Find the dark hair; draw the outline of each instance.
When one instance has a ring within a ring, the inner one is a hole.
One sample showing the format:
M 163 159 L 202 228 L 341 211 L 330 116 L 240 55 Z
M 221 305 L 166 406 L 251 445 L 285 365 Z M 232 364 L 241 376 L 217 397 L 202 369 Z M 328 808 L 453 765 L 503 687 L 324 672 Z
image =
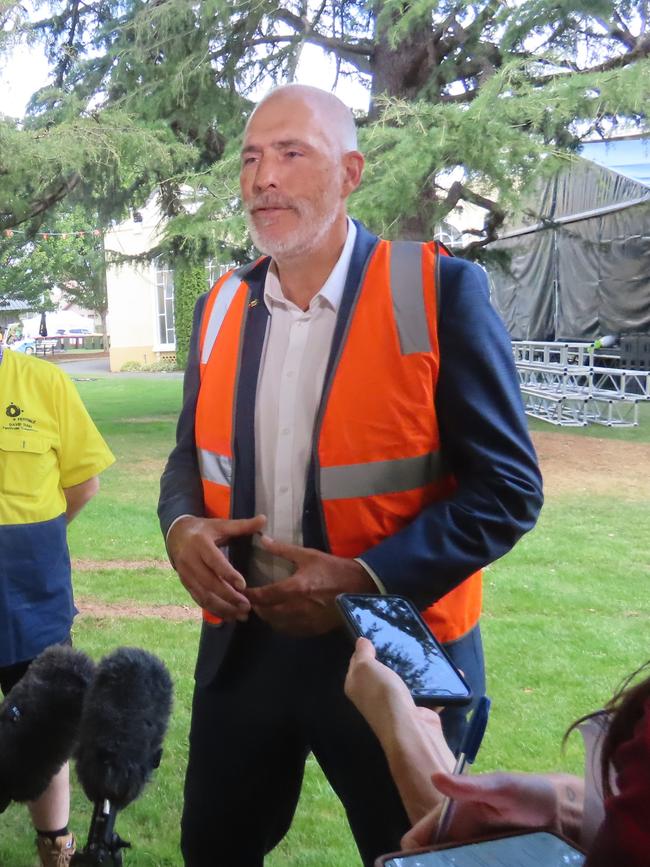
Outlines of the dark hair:
M 635 728 L 644 715 L 646 702 L 650 699 L 650 676 L 632 686 L 630 684 L 643 672 L 650 667 L 650 659 L 625 679 L 613 697 L 608 701 L 603 710 L 588 714 L 575 721 L 566 732 L 563 739 L 563 745 L 571 733 L 582 723 L 603 713 L 608 714 L 608 724 L 601 751 L 601 773 L 604 796 L 608 798 L 612 793 L 610 782 L 610 769 L 614 763 L 614 756 L 619 746 L 633 737 Z

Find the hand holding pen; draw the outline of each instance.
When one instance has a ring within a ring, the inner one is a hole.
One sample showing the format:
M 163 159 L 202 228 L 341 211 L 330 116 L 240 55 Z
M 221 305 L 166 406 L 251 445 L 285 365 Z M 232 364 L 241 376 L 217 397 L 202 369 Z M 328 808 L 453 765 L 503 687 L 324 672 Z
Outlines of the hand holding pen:
M 452 775 L 461 775 L 468 764 L 473 764 L 480 748 L 487 725 L 491 703 L 487 696 L 483 696 L 475 709 L 458 752 L 456 763 L 452 771 Z M 432 842 L 437 843 L 443 841 L 449 829 L 453 815 L 454 803 L 451 798 L 445 797 L 440 814 L 437 829 Z

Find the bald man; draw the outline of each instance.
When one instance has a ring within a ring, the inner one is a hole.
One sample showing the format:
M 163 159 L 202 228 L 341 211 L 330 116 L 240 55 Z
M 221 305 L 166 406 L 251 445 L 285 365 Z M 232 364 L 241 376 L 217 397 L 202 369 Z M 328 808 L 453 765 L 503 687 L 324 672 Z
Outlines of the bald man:
M 472 685 L 476 700 L 485 690 L 480 632 L 481 567 L 504 554 L 534 523 L 541 504 L 540 476 L 527 431 L 507 334 L 489 304 L 484 272 L 470 263 L 441 256 L 435 245 L 383 242 L 347 216 L 346 199 L 360 184 L 364 164 L 351 113 L 336 97 L 315 88 L 293 85 L 273 90 L 255 109 L 246 127 L 241 156 L 241 194 L 252 238 L 263 257 L 224 276 L 197 304 L 176 443 L 162 478 L 159 516 L 172 564 L 203 614 L 193 705 L 181 846 L 187 867 L 256 867 L 288 831 L 299 795 L 306 757 L 312 751 L 343 804 L 364 864 L 397 847 L 409 823 L 377 740 L 342 691 L 352 647 L 341 629 L 334 602 L 337 593 L 399 593 L 414 600 Z M 453 749 L 464 732 L 466 710 L 447 710 L 442 715 L 446 735 Z

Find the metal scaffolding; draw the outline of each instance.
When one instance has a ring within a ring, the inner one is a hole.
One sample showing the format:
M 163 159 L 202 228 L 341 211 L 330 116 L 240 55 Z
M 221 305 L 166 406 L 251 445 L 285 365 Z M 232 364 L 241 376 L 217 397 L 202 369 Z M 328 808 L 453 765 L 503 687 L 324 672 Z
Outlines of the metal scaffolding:
M 591 423 L 609 426 L 631 427 L 638 425 L 639 402 L 650 400 L 650 371 L 624 370 L 614 367 L 596 366 L 595 361 L 602 363 L 603 359 L 613 360 L 615 356 L 594 355 L 592 346 L 585 343 L 562 343 L 535 341 L 515 341 L 513 348 L 518 377 L 527 414 L 556 425 L 567 426 L 584 426 Z

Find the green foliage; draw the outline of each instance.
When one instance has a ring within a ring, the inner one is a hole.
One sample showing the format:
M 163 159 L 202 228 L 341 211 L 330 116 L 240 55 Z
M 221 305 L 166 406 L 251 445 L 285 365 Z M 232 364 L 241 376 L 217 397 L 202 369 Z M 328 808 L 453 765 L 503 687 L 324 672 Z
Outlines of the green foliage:
M 367 159 L 365 182 L 353 198 L 353 210 L 377 231 L 389 237 L 399 237 L 412 214 L 421 214 L 423 235 L 432 235 L 435 225 L 449 213 L 448 188 L 454 170 L 474 192 L 498 201 L 498 207 L 506 212 L 515 210 L 526 188 L 531 187 L 540 174 L 551 171 L 574 157 L 573 150 L 558 142 L 558 129 L 577 134 L 580 124 L 594 122 L 605 115 L 646 116 L 650 105 L 650 61 L 645 60 L 614 74 L 610 71 L 576 76 L 558 76 L 541 89 L 530 81 L 525 63 L 514 61 L 494 74 L 469 105 L 424 101 L 409 101 L 395 98 L 379 100 L 382 111 L 378 120 L 362 132 L 361 140 Z M 422 209 L 423 195 L 427 203 Z
M 176 336 L 176 348 L 177 364 L 179 368 L 184 368 L 187 362 L 195 303 L 199 296 L 207 290 L 206 273 L 204 265 L 195 265 L 177 261 L 174 277 L 174 309 Z
M 103 0 L 87 5 L 74 0 L 42 0 L 43 19 L 26 24 L 19 15 L 17 32 L 44 46 L 51 63 L 52 83 L 34 96 L 25 125 L 0 122 L 0 170 L 4 176 L 0 200 L 0 228 L 26 220 L 40 222 L 43 213 L 72 189 L 106 219 L 118 217 L 129 204 L 140 204 L 156 186 L 163 214 L 169 220 L 165 243 L 154 252 L 196 260 L 212 257 L 225 263 L 242 261 L 251 251 L 239 206 L 237 150 L 250 100 L 272 84 L 293 80 L 304 45 L 317 45 L 336 60 L 338 74 L 366 82 L 371 95 L 370 115 L 360 119 L 371 160 L 355 208 L 376 230 L 425 236 L 462 200 L 481 204 L 489 212 L 486 227 L 475 226 L 484 241 L 492 236 L 523 189 L 531 183 L 547 157 L 571 156 L 587 134 L 644 127 L 648 105 L 648 45 L 645 0 L 527 0 L 509 5 L 495 0 L 419 0 L 406 4 L 399 0 L 325 2 L 246 0 L 233 4 L 223 0 L 142 2 L 138 0 Z M 454 195 L 448 194 L 450 177 L 457 181 Z
M 177 364 L 173 361 L 162 359 L 143 366 L 143 370 L 147 372 L 157 373 L 166 372 L 172 372 L 178 370 Z
M 31 237 L 18 230 L 8 239 L 0 239 L 0 299 L 17 299 L 46 310 L 54 308 L 48 293 L 56 287 L 61 290 L 61 296 L 64 300 L 96 313 L 101 317 L 104 334 L 108 304 L 106 286 L 103 233 L 97 228 L 98 216 L 79 207 L 67 206 L 50 212 L 41 234 Z
M 177 364 L 173 361 L 162 359 L 157 361 L 145 364 L 134 360 L 124 362 L 120 369 L 120 372 L 135 372 L 150 373 L 173 372 L 178 369 Z
M 46 213 L 74 191 L 80 199 L 92 203 L 103 225 L 112 217 L 121 217 L 125 212 L 126 204 L 139 189 L 141 197 L 147 197 L 158 175 L 170 176 L 188 152 L 187 148 L 178 144 L 160 124 L 146 126 L 123 112 L 111 108 L 100 112 L 88 112 L 75 96 L 70 96 L 64 108 L 52 108 L 48 113 L 29 119 L 23 124 L 0 117 L 0 173 L 4 177 L 0 189 L 0 229 L 26 224 L 33 229 L 40 227 Z

